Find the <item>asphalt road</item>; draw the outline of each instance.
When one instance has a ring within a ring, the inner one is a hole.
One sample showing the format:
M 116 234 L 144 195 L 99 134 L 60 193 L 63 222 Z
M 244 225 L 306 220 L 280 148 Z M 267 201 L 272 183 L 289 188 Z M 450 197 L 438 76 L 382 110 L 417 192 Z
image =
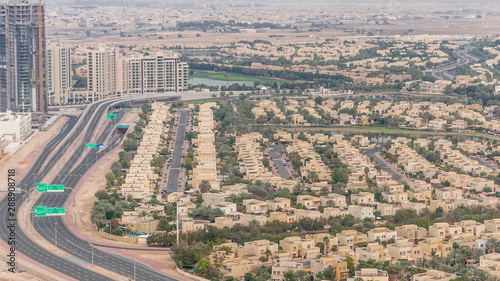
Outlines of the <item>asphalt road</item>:
M 469 49 L 465 49 L 467 50 L 461 51 L 455 52 L 455 53 L 457 57 L 457 62 L 447 66 L 428 72 L 425 74 L 433 76 L 438 79 L 449 80 L 453 80 L 454 76 L 450 73 L 454 71 L 456 67 L 473 62 L 477 61 L 477 59 L 469 54 L 467 53 L 471 50 Z
M 283 179 L 288 179 L 292 176 L 286 166 L 284 166 L 283 161 L 284 161 L 279 153 L 280 150 L 284 150 L 286 146 L 282 145 L 270 145 L 268 150 L 269 154 L 272 158 L 278 170 L 280 177 L 285 178 Z
M 375 153 L 379 151 L 379 150 L 374 148 L 372 149 L 365 149 L 366 154 L 370 157 L 372 157 L 375 162 L 384 170 L 390 174 L 393 178 L 395 180 L 401 183 L 404 182 L 404 179 L 390 167 L 384 161 L 378 157 Z
M 28 190 L 34 187 L 36 182 L 40 182 L 43 178 L 66 151 L 71 148 L 74 152 L 69 161 L 65 164 L 52 184 L 63 184 L 69 187 L 74 187 L 82 176 L 93 163 L 114 147 L 120 144 L 123 136 L 110 136 L 114 130 L 114 120 L 110 121 L 103 133 L 95 143 L 109 139 L 104 149 L 94 148 L 76 168 L 71 169 L 81 156 L 83 151 L 83 146 L 75 147 L 71 144 L 84 131 L 84 143 L 89 142 L 95 132 L 102 124 L 107 109 L 117 103 L 117 100 L 131 102 L 138 99 L 153 99 L 158 98 L 162 95 L 146 95 L 138 97 L 127 97 L 108 100 L 95 103 L 89 107 L 85 114 L 79 117 L 80 121 L 76 123 L 75 117 L 70 117 L 70 121 L 62 127 L 60 132 L 46 145 L 37 159 L 24 178 L 17 182 L 17 188 Z M 16 250 L 44 265 L 79 280 L 112 280 L 99 274 L 82 267 L 81 265 L 90 263 L 92 248 L 88 242 L 77 237 L 67 229 L 60 217 L 37 217 L 34 221 L 35 228 L 44 238 L 54 243 L 57 239 L 57 246 L 73 256 L 63 258 L 56 256 L 42 248 L 27 238 L 19 228 L 16 229 Z M 136 276 L 136 280 L 176 280 L 155 272 L 147 266 L 119 256 L 101 251 L 93 248 L 94 263 L 122 275 L 132 277 Z M 52 207 L 62 206 L 71 192 L 67 190 L 62 193 L 44 193 L 35 205 Z M 10 217 L 7 208 L 7 196 L 0 204 L 0 212 L 6 221 Z M 4 223 L 0 227 L 0 238 L 7 242 L 10 233 Z M 25 198 L 17 194 L 16 206 L 20 206 Z M 49 159 L 49 155 L 53 150 L 57 151 L 55 155 Z M 46 166 L 42 165 L 48 159 Z
M 186 125 L 188 114 L 188 110 L 181 110 L 180 113 L 176 136 L 173 148 L 173 153 L 171 159 L 171 163 L 167 179 L 166 190 L 167 194 L 178 191 L 178 185 L 180 174 L 180 166 L 182 162 L 182 147 L 184 144 L 185 139 Z
M 61 217 L 40 217 L 35 220 L 35 226 L 39 233 L 46 239 L 55 245 L 57 236 L 57 246 L 63 250 L 72 254 L 71 260 L 83 264 L 89 264 L 92 259 L 92 248 L 88 242 L 80 239 L 71 233 L 67 228 L 63 227 L 64 223 Z M 77 182 L 94 163 L 98 159 L 110 150 L 120 144 L 124 136 L 108 135 L 113 133 L 116 122 L 110 121 L 96 143 L 102 143 L 106 138 L 110 137 L 108 142 L 103 150 L 98 152 L 98 148 L 85 148 L 82 146 L 77 149 L 65 167 L 72 167 L 77 161 L 84 149 L 90 149 L 89 153 L 81 163 L 77 167 L 67 174 L 63 171 L 55 178 L 52 184 L 63 184 L 70 187 L 76 186 Z M 164 275 L 157 273 L 147 266 L 136 262 L 135 268 L 133 261 L 97 249 L 93 249 L 93 260 L 95 264 L 122 275 L 137 280 L 175 280 Z M 40 199 L 36 204 L 50 207 L 63 205 L 67 196 L 56 196 L 46 193 Z M 90 130 L 86 132 L 83 143 L 89 142 L 94 130 Z M 98 124 L 101 114 L 96 114 L 91 128 L 95 128 L 93 124 Z
M 15 231 L 15 245 L 16 251 L 20 252 L 29 257 L 47 266 L 65 274 L 81 280 L 111 280 L 60 257 L 56 256 L 42 248 L 32 241 L 17 227 Z M 65 124 L 57 135 L 45 146 L 40 155 L 22 181 L 17 182 L 17 187 L 23 190 L 27 190 L 34 186 L 34 182 L 39 182 L 48 171 L 62 155 L 61 150 L 52 158 L 48 162 L 42 170 L 42 165 L 52 151 L 56 149 L 58 145 L 70 132 L 76 124 L 76 118 L 70 117 L 70 121 Z M 0 204 L 0 213 L 6 222 L 9 217 L 7 206 L 7 196 Z M 3 223 L 0 229 L 0 236 L 2 240 L 7 241 L 9 232 Z M 19 195 L 16 198 L 16 205 L 19 206 L 24 202 L 24 198 Z M 62 145 L 62 149 L 66 149 L 69 147 L 69 143 Z M 17 262 L 21 262 L 18 257 Z M 57 196 L 62 196 L 59 193 Z M 27 263 L 25 266 L 29 266 Z

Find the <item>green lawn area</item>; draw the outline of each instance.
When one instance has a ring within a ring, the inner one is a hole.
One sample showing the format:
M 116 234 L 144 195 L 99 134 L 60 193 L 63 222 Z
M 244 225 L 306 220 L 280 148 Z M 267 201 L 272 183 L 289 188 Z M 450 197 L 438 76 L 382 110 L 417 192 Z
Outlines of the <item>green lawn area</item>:
M 264 78 L 256 76 L 252 76 L 240 74 L 228 73 L 218 72 L 196 71 L 195 71 L 193 75 L 189 78 L 204 78 L 223 81 L 258 81 L 262 83 L 263 82 L 281 82 L 282 80 L 266 78 Z
M 379 127 L 373 126 L 375 127 L 367 126 L 349 126 L 345 128 L 360 129 L 372 130 L 383 131 L 417 131 L 415 130 L 411 130 L 398 128 L 384 127 Z
M 311 126 L 309 127 L 292 127 L 292 129 L 301 130 L 333 130 L 342 131 L 359 130 L 360 132 L 365 131 L 379 131 L 400 132 L 421 132 L 423 131 L 405 129 L 397 128 L 386 127 L 376 126 L 373 127 L 369 126 L 354 126 L 336 127 L 332 128 L 322 127 Z

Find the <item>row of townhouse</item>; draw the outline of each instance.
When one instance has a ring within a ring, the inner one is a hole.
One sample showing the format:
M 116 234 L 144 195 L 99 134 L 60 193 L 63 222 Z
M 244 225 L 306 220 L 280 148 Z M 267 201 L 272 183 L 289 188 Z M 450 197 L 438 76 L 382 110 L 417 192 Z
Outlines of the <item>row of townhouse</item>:
M 351 257 L 356 264 L 360 261 L 376 260 L 380 262 L 389 261 L 393 263 L 401 259 L 413 261 L 423 258 L 429 258 L 433 255 L 444 256 L 450 252 L 453 243 L 433 236 L 426 236 L 422 233 L 425 229 L 414 229 L 422 235 L 423 240 L 416 244 L 409 239 L 397 236 L 401 230 L 391 231 L 385 228 L 376 228 L 365 235 L 354 230 L 345 230 L 335 236 L 324 233 L 309 235 L 303 238 L 295 236 L 284 238 L 279 244 L 264 240 L 257 240 L 238 245 L 234 243 L 226 243 L 215 246 L 211 258 L 215 258 L 222 254 L 223 260 L 221 270 L 224 276 L 231 276 L 238 279 L 259 266 L 259 260 L 265 258 L 273 262 L 272 275 L 273 280 L 284 280 L 284 274 L 291 270 L 303 270 L 311 274 L 315 274 L 330 267 L 334 268 L 337 279 L 346 279 L 350 275 L 347 266 L 346 257 Z M 387 272 L 374 269 L 362 269 L 355 273 L 355 277 L 364 280 L 389 280 Z M 500 258 L 500 254 L 493 255 L 489 254 L 481 257 L 481 266 L 485 268 L 498 267 L 494 262 Z M 432 280 L 437 276 L 452 276 L 435 270 L 417 275 L 418 280 Z M 318 243 L 322 243 L 325 248 L 323 257 L 316 257 L 319 253 Z M 385 241 L 392 238 L 396 241 L 385 246 L 373 240 Z M 359 242 L 367 242 L 365 247 L 355 247 Z M 222 247 L 230 248 L 232 253 L 226 254 Z M 410 231 L 412 226 L 402 226 L 406 232 Z M 315 257 L 305 264 L 302 259 L 309 259 Z M 385 240 L 380 237 L 383 232 Z
M 425 177 L 431 178 L 438 173 L 439 169 L 433 164 L 420 155 L 414 150 L 405 144 L 402 144 L 396 141 L 387 152 L 393 155 L 397 155 L 398 163 L 404 167 L 405 172 L 414 174 L 422 172 Z
M 451 129 L 457 131 L 468 129 L 470 125 L 466 120 L 471 120 L 478 126 L 491 130 L 500 130 L 500 122 L 494 119 L 490 120 L 484 117 L 493 111 L 493 107 L 484 108 L 478 104 L 465 105 L 460 103 L 448 104 L 440 102 L 435 103 L 427 102 L 420 102 L 414 103 L 403 101 L 393 103 L 389 101 L 381 101 L 375 104 L 368 100 L 362 101 L 356 105 L 354 101 L 350 100 L 337 102 L 332 100 L 325 100 L 320 104 L 316 104 L 314 100 L 308 99 L 298 101 L 290 99 L 285 102 L 285 110 L 293 112 L 292 120 L 293 124 L 305 124 L 306 122 L 302 115 L 298 113 L 297 108 L 301 108 L 310 115 L 320 119 L 321 117 L 317 110 L 320 109 L 331 117 L 338 120 L 340 125 L 352 125 L 356 124 L 367 125 L 371 123 L 370 116 L 377 114 L 381 114 L 385 117 L 397 117 L 404 118 L 406 122 L 402 125 L 412 127 L 418 129 L 426 129 L 440 131 Z M 341 109 L 356 109 L 357 113 L 362 115 L 356 117 L 350 114 L 343 113 L 339 114 Z M 427 113 L 432 115 L 436 118 L 429 120 L 421 117 Z M 255 110 L 258 115 L 266 114 L 260 106 Z M 264 101 L 260 103 L 274 103 L 269 101 Z
M 463 154 L 459 151 L 447 146 L 435 146 L 435 151 L 439 152 L 439 156 L 444 164 L 449 165 L 453 167 L 458 168 L 467 173 L 471 173 L 473 175 L 479 175 L 483 173 L 487 175 L 492 175 L 496 172 L 490 168 L 480 164 L 477 160 L 473 160 Z
M 276 102 L 269 100 L 262 100 L 264 101 L 260 101 L 256 107 L 252 108 L 252 113 L 254 114 L 255 118 L 256 119 L 257 119 L 261 116 L 268 117 L 267 112 L 271 112 L 277 117 L 282 120 L 285 120 L 286 118 L 282 111 L 277 107 Z
M 292 141 L 292 145 L 287 146 L 286 150 L 288 154 L 294 152 L 298 153 L 302 161 L 304 161 L 304 165 L 300 167 L 300 174 L 304 179 L 309 178 L 312 173 L 317 174 L 317 181 L 326 181 L 330 180 L 330 171 L 328 167 L 322 161 L 320 156 L 316 153 L 312 144 L 307 141 L 303 141 L 296 138 Z
M 244 179 L 250 181 L 260 180 L 264 182 L 269 182 L 275 184 L 282 180 L 280 176 L 275 176 L 262 164 L 263 153 L 259 141 L 268 141 L 259 133 L 251 133 L 236 137 L 235 149 L 238 153 L 239 163 L 239 168 L 242 173 L 244 173 Z
M 471 190 L 473 189 L 478 191 L 482 191 L 486 187 L 488 187 L 495 191 L 499 191 L 499 186 L 492 180 L 484 178 L 479 177 L 475 177 L 465 174 L 459 174 L 455 172 L 448 172 L 443 171 L 438 175 L 438 179 L 432 179 L 430 183 L 450 183 L 454 187 L 465 190 Z
M 193 130 L 198 133 L 197 138 L 193 141 L 193 145 L 196 146 L 194 160 L 197 164 L 193 169 L 191 182 L 194 189 L 199 189 L 199 184 L 205 181 L 209 182 L 211 190 L 220 190 L 220 184 L 218 180 L 215 141 L 215 137 L 214 133 L 215 123 L 213 116 L 213 111 L 211 108 L 216 106 L 216 102 L 209 102 L 200 105 L 200 109 L 197 117 L 198 121 L 198 126 Z
M 132 161 L 125 178 L 125 182 L 122 184 L 121 191 L 124 197 L 126 198 L 130 195 L 135 200 L 142 202 L 146 202 L 150 200 L 152 196 L 158 176 L 152 169 L 150 164 L 154 157 L 162 147 L 161 137 L 165 131 L 165 127 L 163 122 L 169 118 L 169 106 L 161 102 L 151 103 L 152 107 L 152 112 L 148 117 L 149 121 L 147 126 L 143 130 L 143 138 Z

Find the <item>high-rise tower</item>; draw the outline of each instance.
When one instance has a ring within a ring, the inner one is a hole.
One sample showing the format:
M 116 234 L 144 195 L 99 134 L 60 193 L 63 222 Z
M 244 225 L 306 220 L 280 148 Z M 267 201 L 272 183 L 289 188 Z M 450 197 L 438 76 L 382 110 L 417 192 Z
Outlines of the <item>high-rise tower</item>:
M 10 110 L 22 112 L 29 112 L 33 111 L 46 112 L 45 81 L 44 73 L 45 65 L 45 37 L 44 6 L 40 3 L 34 4 L 24 0 L 12 0 L 7 4 L 0 4 L 0 111 Z

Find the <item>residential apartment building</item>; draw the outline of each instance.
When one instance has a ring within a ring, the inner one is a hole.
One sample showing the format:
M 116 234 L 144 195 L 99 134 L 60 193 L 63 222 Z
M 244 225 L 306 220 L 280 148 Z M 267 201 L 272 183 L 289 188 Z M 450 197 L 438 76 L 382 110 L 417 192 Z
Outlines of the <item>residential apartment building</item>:
M 277 263 L 272 266 L 271 277 L 272 281 L 280 281 L 285 280 L 284 275 L 286 272 L 290 271 L 294 271 L 303 270 L 305 266 L 301 263 L 299 263 L 291 261 L 283 261 Z
M 360 279 L 364 281 L 389 281 L 389 276 L 387 272 L 376 268 L 363 268 L 359 271 L 356 271 L 355 274 L 354 278 L 352 280 Z
M 188 87 L 188 83 L 189 69 L 187 63 L 181 62 L 178 57 L 165 53 L 159 53 L 154 55 L 130 57 L 125 57 L 120 54 L 119 49 L 112 47 L 101 47 L 92 49 L 87 52 L 87 89 L 83 91 L 75 90 L 69 93 L 67 97 L 60 98 L 68 103 L 85 103 L 92 102 L 111 97 L 152 93 L 171 92 L 187 91 Z
M 47 96 L 47 105 L 56 105 L 68 103 L 68 97 L 69 97 L 72 85 L 71 60 L 71 48 L 67 45 L 56 43 L 48 43 L 46 51 L 46 74 Z
M 19 142 L 26 139 L 30 135 L 32 122 L 31 117 L 31 113 L 15 113 L 8 111 L 4 113 L 0 113 L 0 138 L 13 141 Z

